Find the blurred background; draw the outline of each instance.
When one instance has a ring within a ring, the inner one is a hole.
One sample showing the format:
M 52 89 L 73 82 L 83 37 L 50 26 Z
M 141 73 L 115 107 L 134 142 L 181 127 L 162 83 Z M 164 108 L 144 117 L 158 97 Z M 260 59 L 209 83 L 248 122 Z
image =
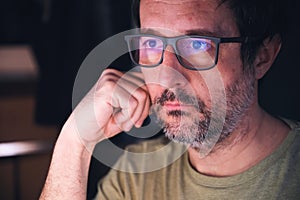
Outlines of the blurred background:
M 86 1 L 78 0 L 1 0 L 0 7 L 0 157 L 0 199 L 38 199 L 41 190 L 46 176 L 55 139 L 57 138 L 60 129 L 72 109 L 72 92 L 74 80 L 81 63 L 90 51 L 103 40 L 122 31 L 128 30 L 131 26 L 131 0 L 90 0 Z M 94 195 L 96 188 L 94 183 L 103 174 L 97 173 L 93 181 L 93 187 L 89 187 L 88 199 Z M 102 165 L 96 163 L 95 170 L 105 173 L 101 169 Z
M 83 60 L 94 47 L 107 38 L 122 31 L 132 28 L 131 9 L 131 0 L 13 0 L 1 0 L 0 9 L 0 199 L 38 199 L 46 176 L 54 143 L 65 120 L 72 110 L 72 94 L 73 84 L 78 70 Z M 289 21 L 289 30 L 287 40 L 275 64 L 265 78 L 261 81 L 260 90 L 260 102 L 265 109 L 275 115 L 300 120 L 299 93 L 300 88 L 298 56 L 300 30 L 299 29 L 298 14 L 299 2 L 295 0 L 290 4 Z M 92 160 L 89 178 L 87 199 L 91 199 L 95 194 L 97 181 L 110 169 L 93 158 Z M 122 134 L 112 140 L 122 147 L 135 140 Z M 132 65 L 127 58 L 123 58 L 119 61 L 128 66 Z

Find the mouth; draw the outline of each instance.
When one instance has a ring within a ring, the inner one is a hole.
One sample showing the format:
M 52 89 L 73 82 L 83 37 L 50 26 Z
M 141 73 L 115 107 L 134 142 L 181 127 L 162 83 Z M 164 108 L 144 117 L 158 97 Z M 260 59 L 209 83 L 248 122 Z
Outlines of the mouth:
M 197 112 L 202 112 L 204 107 L 204 103 L 201 101 L 192 96 L 188 95 L 188 93 L 182 90 L 178 89 L 174 92 L 167 89 L 161 94 L 161 96 L 154 99 L 154 103 L 153 104 L 157 106 L 157 111 L 162 110 L 167 113 L 172 113 L 191 114 Z
M 175 110 L 187 110 L 195 107 L 193 106 L 195 105 L 186 104 L 176 101 L 167 101 L 169 102 L 165 102 L 163 105 L 164 108 L 170 111 Z

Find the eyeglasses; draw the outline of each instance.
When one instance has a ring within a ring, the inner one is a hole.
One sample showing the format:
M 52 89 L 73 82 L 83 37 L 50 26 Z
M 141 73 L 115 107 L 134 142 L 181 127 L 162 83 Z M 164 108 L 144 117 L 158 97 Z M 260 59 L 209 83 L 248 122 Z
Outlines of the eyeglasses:
M 128 35 L 124 37 L 127 43 L 130 54 L 131 60 L 135 65 L 139 65 L 143 67 L 154 67 L 159 65 L 163 62 L 164 52 L 167 46 L 169 45 L 173 48 L 177 58 L 180 64 L 184 67 L 188 69 L 195 70 L 207 70 L 212 68 L 218 63 L 219 45 L 221 43 L 244 43 L 248 41 L 248 37 L 239 37 L 223 38 L 203 36 L 193 35 L 189 36 L 167 37 L 145 34 L 139 34 L 135 35 Z

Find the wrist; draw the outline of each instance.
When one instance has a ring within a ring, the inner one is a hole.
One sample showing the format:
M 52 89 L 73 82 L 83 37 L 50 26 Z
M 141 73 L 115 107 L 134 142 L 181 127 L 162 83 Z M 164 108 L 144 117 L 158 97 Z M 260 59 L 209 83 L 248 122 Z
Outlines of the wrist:
M 65 147 L 71 151 L 75 151 L 72 153 L 80 154 L 80 156 L 86 155 L 91 156 L 95 147 L 97 143 L 88 142 L 84 141 L 80 135 L 76 126 L 76 124 L 72 123 L 69 118 L 68 120 L 64 125 L 57 141 L 57 146 L 61 146 L 63 148 Z

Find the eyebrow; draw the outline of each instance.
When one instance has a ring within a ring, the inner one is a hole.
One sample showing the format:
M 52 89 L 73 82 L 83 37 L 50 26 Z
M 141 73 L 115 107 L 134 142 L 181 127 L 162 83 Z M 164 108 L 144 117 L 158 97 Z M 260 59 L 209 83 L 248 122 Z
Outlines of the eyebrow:
M 202 29 L 192 29 L 190 30 L 186 30 L 184 34 L 185 35 L 192 35 L 209 36 L 216 37 L 224 35 L 221 31 L 214 32 Z M 151 34 L 161 36 L 165 35 L 163 33 L 156 29 L 148 28 L 143 28 L 142 30 L 141 28 L 141 33 L 147 34 Z
M 186 33 L 188 35 L 198 35 L 207 36 L 211 36 L 215 37 L 222 36 L 223 34 L 222 32 L 218 30 L 219 31 L 213 32 L 208 30 L 198 29 L 193 29 L 191 30 L 187 30 Z
M 140 32 L 144 34 L 151 34 L 161 36 L 163 35 L 161 32 L 155 29 L 149 28 L 141 28 L 141 31 Z

